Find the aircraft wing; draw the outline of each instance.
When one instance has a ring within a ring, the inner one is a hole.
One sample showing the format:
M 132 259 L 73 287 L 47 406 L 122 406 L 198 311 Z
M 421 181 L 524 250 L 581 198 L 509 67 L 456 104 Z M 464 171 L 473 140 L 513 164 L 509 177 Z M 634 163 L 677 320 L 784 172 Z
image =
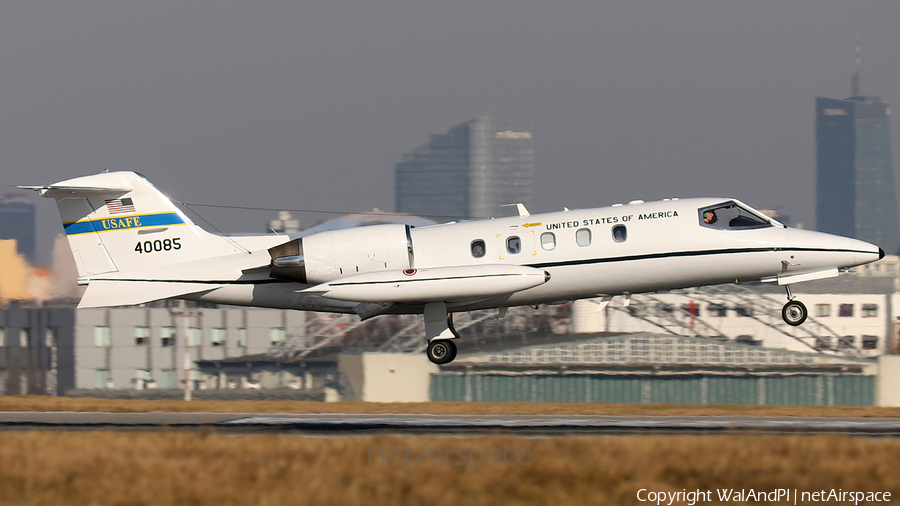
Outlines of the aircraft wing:
M 549 280 L 550 274 L 543 270 L 519 265 L 496 264 L 492 265 L 462 266 L 421 269 L 408 269 L 401 271 L 379 271 L 349 276 L 301 290 L 300 293 L 314 294 L 331 299 L 369 303 L 423 303 L 441 301 L 446 302 L 488 298 L 525 290 L 542 284 Z

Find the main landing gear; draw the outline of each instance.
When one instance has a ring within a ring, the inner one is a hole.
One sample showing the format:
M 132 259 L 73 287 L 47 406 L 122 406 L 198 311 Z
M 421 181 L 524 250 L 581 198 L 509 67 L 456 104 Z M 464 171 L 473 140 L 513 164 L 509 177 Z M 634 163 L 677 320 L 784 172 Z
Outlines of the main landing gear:
M 789 285 L 784 285 L 786 290 L 788 301 L 783 307 L 782 312 L 783 321 L 792 326 L 798 326 L 805 322 L 808 316 L 808 310 L 804 304 L 793 297 Z
M 450 363 L 456 358 L 457 348 L 453 340 L 460 337 L 453 327 L 452 314 L 447 311 L 445 303 L 441 302 L 425 303 L 424 311 L 426 334 L 426 338 L 429 342 L 426 353 L 430 361 L 438 365 Z

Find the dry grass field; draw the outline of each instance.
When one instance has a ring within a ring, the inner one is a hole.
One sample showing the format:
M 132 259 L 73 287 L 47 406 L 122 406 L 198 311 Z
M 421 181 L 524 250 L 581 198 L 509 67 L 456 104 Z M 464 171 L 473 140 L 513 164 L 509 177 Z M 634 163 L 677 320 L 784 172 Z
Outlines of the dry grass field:
M 191 402 L 159 400 L 130 400 L 29 396 L 0 396 L 0 411 L 83 411 L 106 412 L 226 412 L 249 413 L 353 413 L 520 414 L 550 415 L 557 414 L 611 415 L 702 416 L 822 416 L 900 417 L 900 408 L 811 406 L 805 407 L 781 406 L 698 406 L 647 404 L 610 404 L 588 403 L 573 404 L 547 403 L 364 403 L 339 402 L 333 403 L 290 401 L 257 401 L 253 400 L 229 401 L 200 400 Z
M 827 436 L 659 436 L 531 438 L 497 436 L 477 437 L 380 437 L 320 438 L 278 435 L 229 436 L 208 432 L 25 432 L 0 432 L 0 505 L 225 505 L 376 504 L 430 505 L 565 504 L 616 505 L 643 504 L 635 496 L 640 488 L 656 491 L 712 490 L 711 504 L 718 504 L 717 489 L 773 490 L 783 488 L 803 490 L 890 491 L 894 502 L 900 495 L 900 440 Z M 507 461 L 474 464 L 480 451 L 488 455 L 492 449 L 510 450 Z M 435 456 L 448 449 L 465 449 L 469 470 L 454 450 L 446 464 L 423 454 L 427 449 Z M 392 466 L 388 462 L 390 449 L 396 449 Z M 408 447 L 408 466 L 401 454 Z

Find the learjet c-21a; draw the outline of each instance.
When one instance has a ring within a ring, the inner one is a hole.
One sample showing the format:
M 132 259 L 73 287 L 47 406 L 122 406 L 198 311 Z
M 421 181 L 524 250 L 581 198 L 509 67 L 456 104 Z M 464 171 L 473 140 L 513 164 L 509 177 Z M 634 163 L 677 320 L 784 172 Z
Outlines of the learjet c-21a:
M 84 292 L 78 308 L 131 305 L 167 298 L 261 307 L 359 314 L 364 319 L 384 314 L 424 314 L 428 359 L 437 364 L 449 363 L 457 356 L 452 313 L 495 308 L 503 315 L 508 307 L 559 303 L 584 298 L 602 298 L 602 306 L 616 296 L 725 283 L 759 281 L 783 284 L 788 298 L 781 315 L 790 326 L 803 324 L 808 309 L 791 295 L 790 284 L 835 276 L 847 269 L 881 259 L 885 253 L 877 246 L 859 240 L 785 226 L 737 200 L 725 198 L 676 199 L 531 215 L 519 204 L 519 216 L 418 227 L 400 224 L 385 224 L 301 235 L 221 236 L 198 227 L 144 177 L 134 172 L 106 172 L 42 186 L 24 186 L 56 200 Z

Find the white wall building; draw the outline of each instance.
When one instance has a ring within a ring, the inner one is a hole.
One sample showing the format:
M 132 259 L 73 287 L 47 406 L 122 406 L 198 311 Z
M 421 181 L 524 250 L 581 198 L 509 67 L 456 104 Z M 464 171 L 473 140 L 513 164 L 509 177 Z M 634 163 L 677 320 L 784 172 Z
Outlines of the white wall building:
M 213 360 L 265 353 L 278 343 L 290 338 L 301 337 L 305 330 L 306 312 L 265 309 L 221 308 L 100 308 L 77 310 L 75 328 L 75 389 L 105 389 L 182 388 L 184 356 L 186 339 L 192 364 L 198 360 Z M 201 379 L 199 371 L 194 370 L 191 379 L 199 384 Z
M 896 351 L 898 336 L 896 326 L 900 311 L 892 277 L 875 277 L 843 276 L 838 278 L 798 284 L 792 287 L 793 295 L 805 304 L 810 312 L 807 322 L 798 327 L 791 327 L 781 320 L 781 308 L 787 299 L 783 288 L 766 284 L 717 286 L 667 293 L 634 295 L 628 308 L 623 306 L 624 297 L 615 298 L 605 309 L 600 310 L 599 299 L 576 301 L 573 306 L 573 326 L 575 333 L 612 332 L 671 332 L 679 335 L 724 338 L 761 345 L 768 348 L 782 348 L 795 351 L 819 350 L 861 357 L 871 357 Z

